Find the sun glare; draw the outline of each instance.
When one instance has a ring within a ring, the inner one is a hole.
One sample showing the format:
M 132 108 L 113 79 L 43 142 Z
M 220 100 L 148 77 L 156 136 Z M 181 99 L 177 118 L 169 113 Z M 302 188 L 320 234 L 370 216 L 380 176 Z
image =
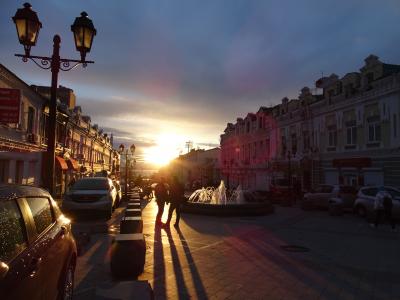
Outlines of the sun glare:
M 179 154 L 179 150 L 178 146 L 183 144 L 184 138 L 180 136 L 176 135 L 160 135 L 156 141 L 156 145 L 147 149 L 146 150 L 144 155 L 147 162 L 154 164 L 158 166 L 163 166 L 169 163 L 172 159 L 176 158 Z

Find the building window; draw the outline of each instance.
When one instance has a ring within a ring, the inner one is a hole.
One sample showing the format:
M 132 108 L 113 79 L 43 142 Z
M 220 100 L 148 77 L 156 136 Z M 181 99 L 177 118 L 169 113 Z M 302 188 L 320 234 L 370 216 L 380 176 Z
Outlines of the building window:
M 336 147 L 337 145 L 337 132 L 336 127 L 332 128 L 334 127 L 328 129 L 328 146 L 331 147 Z
M 284 136 L 282 136 L 281 141 L 282 150 L 281 152 L 282 156 L 285 156 L 287 150 L 286 143 L 286 137 Z
M 395 114 L 393 114 L 393 135 L 395 139 L 397 136 L 397 115 Z
M 357 127 L 355 126 L 355 122 L 350 122 L 352 123 L 347 124 L 346 131 L 346 145 L 356 145 L 357 141 Z
M 371 143 L 380 142 L 381 138 L 381 126 L 379 122 L 372 122 L 368 124 L 368 142 L 373 142 Z
M 28 110 L 28 114 L 27 129 L 27 133 L 33 133 L 34 131 L 34 114 L 35 112 L 33 107 L 29 107 Z
M 297 151 L 297 141 L 296 134 L 292 134 L 292 154 L 295 155 L 296 155 Z
M 303 141 L 304 151 L 308 151 L 310 147 L 310 136 L 308 131 L 304 131 L 303 134 Z

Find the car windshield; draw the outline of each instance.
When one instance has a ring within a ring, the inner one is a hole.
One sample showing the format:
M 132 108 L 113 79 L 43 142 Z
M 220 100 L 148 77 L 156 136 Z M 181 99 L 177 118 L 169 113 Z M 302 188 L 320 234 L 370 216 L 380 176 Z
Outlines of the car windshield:
M 72 189 L 75 190 L 107 190 L 109 189 L 109 185 L 107 180 L 91 179 L 86 179 L 82 180 L 78 180 L 73 186 Z

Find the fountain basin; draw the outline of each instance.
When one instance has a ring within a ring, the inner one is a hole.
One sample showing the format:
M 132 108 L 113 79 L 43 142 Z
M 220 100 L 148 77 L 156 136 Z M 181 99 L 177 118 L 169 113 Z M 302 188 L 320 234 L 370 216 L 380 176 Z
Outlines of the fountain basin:
M 181 211 L 185 213 L 206 215 L 219 216 L 229 217 L 234 216 L 258 216 L 272 214 L 274 211 L 274 207 L 270 202 L 255 203 L 233 204 L 214 204 L 194 202 L 187 202 L 181 205 Z

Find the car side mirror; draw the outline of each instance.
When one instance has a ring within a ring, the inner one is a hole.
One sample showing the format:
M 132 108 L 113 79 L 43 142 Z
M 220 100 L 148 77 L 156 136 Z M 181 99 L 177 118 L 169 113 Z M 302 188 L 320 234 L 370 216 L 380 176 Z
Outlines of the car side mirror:
M 5 263 L 0 261 L 0 280 L 3 280 L 7 274 L 9 270 L 9 266 Z

